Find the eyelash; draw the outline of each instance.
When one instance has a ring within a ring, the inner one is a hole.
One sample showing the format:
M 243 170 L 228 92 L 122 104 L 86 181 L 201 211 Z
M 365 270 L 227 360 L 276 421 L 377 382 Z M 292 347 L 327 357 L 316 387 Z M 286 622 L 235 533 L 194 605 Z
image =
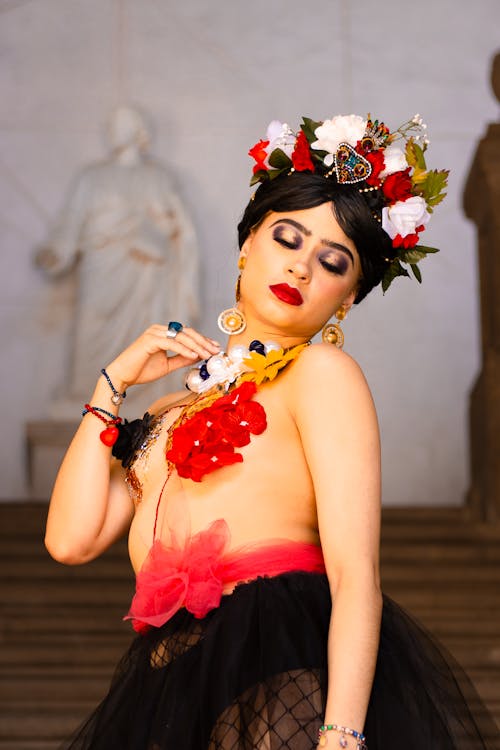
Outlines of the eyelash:
M 274 237 L 275 241 L 287 248 L 293 250 L 297 250 L 301 243 L 294 243 L 287 240 L 281 237 Z M 341 275 L 342 271 L 338 267 L 331 264 L 324 260 L 320 260 L 321 265 L 329 272 L 337 275 Z
M 290 249 L 296 250 L 300 245 L 297 243 L 293 243 L 288 241 L 283 238 L 277 237 L 275 237 L 275 240 L 280 244 Z
M 320 261 L 322 265 L 326 270 L 330 272 L 338 275 L 342 273 L 341 270 L 337 267 L 325 261 Z

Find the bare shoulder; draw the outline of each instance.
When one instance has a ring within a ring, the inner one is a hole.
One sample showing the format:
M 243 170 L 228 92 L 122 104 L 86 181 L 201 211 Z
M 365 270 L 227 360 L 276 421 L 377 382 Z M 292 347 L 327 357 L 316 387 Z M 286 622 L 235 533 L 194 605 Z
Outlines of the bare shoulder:
M 313 388 L 324 382 L 330 385 L 341 382 L 345 384 L 351 382 L 360 386 L 368 387 L 363 373 L 358 363 L 352 357 L 342 350 L 330 344 L 324 343 L 318 343 L 310 346 L 302 352 L 293 371 L 295 376 L 296 384 L 302 387 L 309 387 Z
M 303 411 L 315 412 L 316 418 L 329 419 L 334 413 L 337 418 L 343 413 L 346 417 L 374 411 L 374 406 L 370 390 L 362 370 L 358 363 L 348 354 L 329 344 L 321 343 L 309 346 L 301 355 L 291 373 L 290 384 L 291 410 L 298 418 Z

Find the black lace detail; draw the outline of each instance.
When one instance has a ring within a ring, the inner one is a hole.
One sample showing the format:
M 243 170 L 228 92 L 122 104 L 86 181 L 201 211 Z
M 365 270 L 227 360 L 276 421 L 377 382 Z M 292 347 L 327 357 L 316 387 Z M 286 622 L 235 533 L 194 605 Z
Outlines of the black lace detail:
M 143 443 L 151 427 L 154 417 L 147 411 L 143 417 L 130 421 L 125 419 L 124 423 L 118 425 L 119 435 L 117 440 L 112 449 L 112 455 L 116 458 L 120 460 L 124 468 L 128 468 L 132 463 L 136 453 Z

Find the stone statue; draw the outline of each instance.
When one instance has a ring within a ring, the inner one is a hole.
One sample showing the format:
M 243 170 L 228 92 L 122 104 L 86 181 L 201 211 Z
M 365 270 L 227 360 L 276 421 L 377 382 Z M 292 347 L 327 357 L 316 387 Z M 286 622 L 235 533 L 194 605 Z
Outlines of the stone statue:
M 482 343 L 482 369 L 471 395 L 470 407 L 471 483 L 469 494 L 469 506 L 478 519 L 492 523 L 500 524 L 500 281 L 500 123 L 490 123 L 487 132 L 479 143 L 469 173 L 464 194 L 464 204 L 466 215 L 477 225 L 480 286 Z M 500 102 L 500 51 L 493 59 L 491 77 L 492 89 Z
M 88 166 L 79 174 L 57 225 L 45 248 L 36 255 L 36 263 L 54 278 L 76 269 L 77 289 L 69 367 L 65 391 L 52 406 L 52 418 L 75 418 L 75 409 L 89 398 L 101 369 L 146 328 L 154 322 L 167 323 L 171 319 L 180 320 L 186 325 L 195 324 L 199 312 L 198 275 L 199 260 L 194 230 L 164 167 L 146 156 L 149 143 L 149 133 L 142 115 L 134 109 L 122 106 L 112 114 L 108 130 L 112 153 L 108 160 Z M 142 393 L 141 403 L 148 403 L 165 391 L 165 384 L 159 384 Z M 132 406 L 134 393 L 131 389 L 125 405 Z

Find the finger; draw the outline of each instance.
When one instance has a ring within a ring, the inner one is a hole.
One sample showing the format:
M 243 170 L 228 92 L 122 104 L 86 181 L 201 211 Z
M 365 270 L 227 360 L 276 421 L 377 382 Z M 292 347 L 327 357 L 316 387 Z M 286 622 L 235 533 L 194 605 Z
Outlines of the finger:
M 155 330 L 148 330 L 146 338 L 147 345 L 146 347 L 150 356 L 159 350 L 165 353 L 169 350 L 177 353 L 181 353 L 185 356 L 189 356 L 189 359 L 198 358 L 202 355 L 196 349 L 195 344 L 191 348 L 186 342 L 176 341 L 177 337 L 173 338 L 165 336 L 165 328 L 159 329 Z
M 186 364 L 194 363 L 197 360 L 202 360 L 210 358 L 214 354 L 189 337 L 179 335 L 174 338 L 168 338 L 158 334 L 154 336 L 155 346 L 162 349 L 167 354 L 169 351 L 184 358 Z
M 210 338 L 200 333 L 194 329 L 190 327 L 184 327 L 182 333 L 183 333 L 191 337 L 199 343 L 214 353 L 219 352 L 222 348 L 221 344 L 217 341 Z
M 159 336 L 163 335 L 164 340 L 167 342 L 167 348 L 172 351 L 180 353 L 176 346 L 171 344 L 174 342 L 178 343 L 197 353 L 197 354 L 202 360 L 210 357 L 214 354 L 220 352 L 220 348 L 210 343 L 210 349 L 205 343 L 206 339 L 199 334 L 195 335 L 190 334 L 183 331 L 178 333 L 175 337 L 167 336 L 168 329 L 163 329 L 162 333 L 157 334 Z
M 199 354 L 203 360 L 215 354 L 220 352 L 220 347 L 217 347 L 212 344 L 208 345 L 207 346 L 205 338 L 199 335 L 195 336 L 183 331 L 178 333 L 175 339 L 167 339 L 170 341 L 174 340 L 186 346 Z
M 220 343 L 203 335 L 191 327 L 184 327 L 174 338 L 179 339 L 188 346 L 198 351 L 201 351 L 199 347 L 202 348 L 204 358 L 208 357 L 220 352 L 222 348 Z M 167 336 L 168 328 L 167 326 L 158 326 L 160 325 L 154 327 L 157 333 Z M 198 347 L 191 347 L 191 341 L 196 343 Z

